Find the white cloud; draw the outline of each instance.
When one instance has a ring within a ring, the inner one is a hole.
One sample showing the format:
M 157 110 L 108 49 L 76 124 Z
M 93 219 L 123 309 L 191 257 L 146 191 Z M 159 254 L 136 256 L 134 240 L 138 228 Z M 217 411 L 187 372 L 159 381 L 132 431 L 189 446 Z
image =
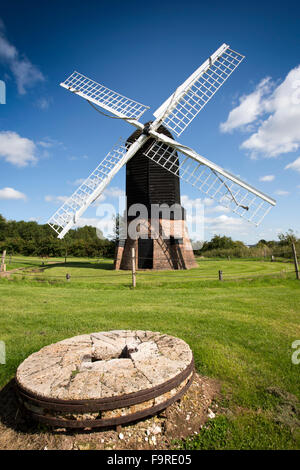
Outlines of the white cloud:
M 245 221 L 240 218 L 228 216 L 224 214 L 223 214 L 213 218 L 205 218 L 205 224 L 209 230 L 213 231 L 214 230 L 225 231 L 223 230 L 229 229 L 233 231 L 244 229 L 250 225 Z
M 85 226 L 90 226 L 97 227 L 99 224 L 99 219 L 97 218 L 87 218 L 81 217 L 77 222 L 75 226 L 77 228 Z
M 88 160 L 88 156 L 86 155 L 82 155 L 81 157 L 75 156 L 70 156 L 67 158 L 71 161 L 75 161 L 81 159 L 81 158 L 86 160 L 87 158 Z
M 261 177 L 260 176 L 259 181 L 266 182 L 270 182 L 274 180 L 275 178 L 275 176 L 273 175 L 266 175 Z
M 189 235 L 194 240 L 204 240 L 204 229 L 210 232 L 217 232 L 221 231 L 222 233 L 227 230 L 239 230 L 245 226 L 244 221 L 238 218 L 230 217 L 224 214 L 230 212 L 230 209 L 218 204 L 210 198 L 198 198 L 192 199 L 187 195 L 181 195 L 181 202 L 186 211 L 186 218 Z M 210 217 L 211 213 L 217 215 L 216 217 Z
M 28 163 L 33 163 L 37 161 L 37 159 L 35 155 L 36 149 L 35 143 L 29 139 L 22 137 L 15 132 L 11 131 L 0 131 L 0 157 L 4 158 L 8 162 L 19 167 L 23 167 L 28 165 Z
M 279 190 L 281 189 L 277 190 L 276 189 L 275 194 L 276 194 L 280 196 L 286 196 L 290 194 L 289 192 L 285 190 Z
M 226 213 L 230 212 L 230 209 L 221 205 L 215 205 L 217 206 L 210 207 L 205 209 L 205 214 L 208 214 L 218 212 L 222 212 Z
M 210 198 L 198 198 L 192 199 L 187 195 L 182 195 L 181 198 L 181 203 L 183 207 L 189 209 L 189 210 L 199 205 L 200 206 L 204 206 L 204 214 L 207 214 L 217 212 L 226 212 L 224 213 L 230 212 L 230 209 L 219 204 L 216 204 L 214 200 Z
M 108 187 L 104 192 L 104 193 L 107 197 L 118 198 L 126 196 L 124 190 L 118 187 Z
M 86 226 L 90 226 L 95 227 L 96 231 L 99 237 L 102 233 L 105 238 L 110 238 L 113 236 L 115 224 L 114 219 L 107 220 L 99 218 L 87 218 L 81 217 L 76 224 L 75 228 L 83 227 Z M 99 232 L 100 230 L 101 234 Z
M 100 196 L 92 203 L 95 208 L 97 206 L 106 200 L 106 196 L 103 192 L 101 195 L 100 193 Z
M 210 198 L 204 198 L 203 202 L 205 206 L 210 206 L 214 204 L 214 200 Z
M 50 105 L 51 101 L 50 99 L 43 97 L 36 101 L 36 105 L 39 109 L 44 110 L 48 109 Z
M 118 187 L 109 187 L 104 190 L 104 191 L 97 199 L 93 204 L 94 205 L 96 205 L 102 202 L 108 198 L 115 198 L 113 199 L 124 198 L 125 196 L 125 191 Z M 85 180 L 83 179 L 79 179 L 75 181 L 77 181 L 79 186 Z
M 44 148 L 49 148 L 58 146 L 62 146 L 64 145 L 60 142 L 56 140 L 51 138 L 52 137 L 46 137 L 41 141 L 37 142 L 38 145 Z
M 187 195 L 182 195 L 181 198 L 181 203 L 183 207 L 194 205 L 201 205 L 205 204 L 204 200 L 202 198 L 198 198 L 192 199 Z M 210 199 L 208 199 L 208 201 L 212 201 L 212 203 L 214 202 Z
M 269 78 L 265 79 L 265 84 L 262 88 L 263 81 L 261 81 L 254 92 L 249 95 L 242 97 L 240 105 L 231 111 L 226 122 L 221 125 L 221 130 L 225 133 L 238 128 L 250 122 L 256 125 L 256 131 L 246 140 L 242 143 L 241 148 L 248 150 L 252 158 L 256 158 L 260 154 L 266 157 L 275 157 L 281 154 L 292 152 L 297 150 L 300 146 L 300 65 L 290 71 L 280 85 L 273 89 Z M 262 120 L 258 119 L 264 114 L 268 114 Z
M 20 54 L 14 45 L 9 42 L 5 35 L 4 30 L 3 22 L 1 20 L 0 27 L 0 62 L 8 66 L 14 76 L 16 81 L 19 94 L 25 94 L 27 88 L 33 86 L 38 82 L 46 80 L 45 79 L 41 71 L 29 61 L 29 59 L 23 55 Z
M 295 161 L 285 166 L 285 169 L 290 169 L 300 172 L 300 157 L 298 157 Z
M 46 195 L 44 199 L 45 199 L 46 202 L 52 202 L 56 204 L 60 203 L 63 204 L 68 198 L 68 196 L 60 196 Z
M 240 104 L 230 112 L 226 122 L 220 124 L 220 128 L 221 132 L 232 132 L 234 129 L 239 128 L 251 123 L 257 119 L 261 114 L 265 112 L 264 102 L 262 99 L 266 94 L 270 92 L 272 85 L 270 78 L 269 77 L 264 79 L 259 83 L 254 92 L 253 92 L 248 95 L 243 95 L 239 100 Z
M 22 194 L 21 192 L 9 187 L 4 187 L 6 188 L 0 189 L 0 200 L 26 200 L 26 196 L 23 192 Z
M 74 186 L 76 186 L 76 187 L 81 185 L 85 180 L 85 178 L 77 178 L 77 179 L 71 182 L 68 183 L 71 184 Z
M 93 206 L 95 207 L 105 201 L 107 197 L 116 198 L 117 198 L 125 196 L 125 194 L 123 190 L 117 187 L 110 187 L 112 188 L 108 188 L 93 202 Z M 44 198 L 46 202 L 50 202 L 56 204 L 62 204 L 70 197 L 68 196 L 62 196 L 46 195 Z M 70 183 L 71 184 L 77 186 L 79 186 L 86 180 L 83 178 L 79 178 Z
M 250 224 L 246 221 L 238 217 L 232 217 L 228 215 L 223 214 L 216 217 L 205 217 L 205 239 L 209 239 L 216 234 L 221 235 L 229 236 L 235 239 L 249 239 L 249 230 Z

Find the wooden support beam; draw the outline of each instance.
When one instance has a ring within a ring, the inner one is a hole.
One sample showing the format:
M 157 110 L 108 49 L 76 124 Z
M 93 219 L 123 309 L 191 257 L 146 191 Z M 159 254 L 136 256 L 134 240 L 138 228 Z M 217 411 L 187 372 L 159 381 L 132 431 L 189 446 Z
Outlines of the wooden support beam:
M 135 248 L 133 248 L 131 249 L 132 267 L 132 287 L 135 288 L 136 286 L 136 261 L 135 252 Z
M 6 256 L 6 250 L 4 250 L 2 254 L 1 263 L 1 272 L 5 272 L 6 270 L 5 258 Z
M 296 279 L 300 280 L 299 268 L 297 256 L 296 249 L 294 242 L 293 241 L 292 245 L 294 261 L 296 275 Z

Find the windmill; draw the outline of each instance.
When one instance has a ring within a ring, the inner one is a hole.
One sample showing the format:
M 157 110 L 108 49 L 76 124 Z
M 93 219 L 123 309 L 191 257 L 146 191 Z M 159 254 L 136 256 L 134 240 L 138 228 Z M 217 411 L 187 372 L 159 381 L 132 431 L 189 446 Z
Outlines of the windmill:
M 138 120 L 149 107 L 121 95 L 75 71 L 63 82 L 61 86 L 82 97 L 95 109 L 106 116 L 127 121 L 137 129 L 128 140 L 117 144 L 90 175 L 47 222 L 57 233 L 59 238 L 63 238 L 70 229 L 75 226 L 83 213 L 101 194 L 120 169 L 126 164 L 127 168 L 127 194 L 132 197 L 132 188 L 137 187 L 139 179 L 139 165 L 144 172 L 147 166 L 147 182 L 154 175 L 154 182 L 160 182 L 160 189 L 164 188 L 166 180 L 173 193 L 173 201 L 178 203 L 180 197 L 179 188 L 179 178 L 198 189 L 208 197 L 231 210 L 239 216 L 258 226 L 271 208 L 276 205 L 276 201 L 185 145 L 181 144 L 172 137 L 174 133 L 178 138 L 244 59 L 243 55 L 231 49 L 229 45 L 223 44 L 154 112 L 155 120 L 144 125 Z M 153 248 L 153 242 L 142 242 L 136 239 L 121 240 L 117 252 L 116 268 L 129 268 L 129 250 L 134 245 L 143 256 L 140 256 L 141 264 L 137 267 L 146 267 L 156 269 L 167 267 L 172 268 L 192 267 L 195 263 L 183 216 L 178 216 L 184 226 L 184 236 L 180 239 L 173 236 L 163 246 L 159 246 L 159 240 Z M 144 191 L 151 202 L 151 189 L 144 187 Z M 142 258 L 152 260 L 150 264 L 143 265 Z M 130 184 L 131 173 L 135 173 L 134 184 Z M 155 185 L 152 195 L 160 192 Z M 163 256 L 164 264 L 155 262 Z M 159 214 L 161 232 L 163 223 Z

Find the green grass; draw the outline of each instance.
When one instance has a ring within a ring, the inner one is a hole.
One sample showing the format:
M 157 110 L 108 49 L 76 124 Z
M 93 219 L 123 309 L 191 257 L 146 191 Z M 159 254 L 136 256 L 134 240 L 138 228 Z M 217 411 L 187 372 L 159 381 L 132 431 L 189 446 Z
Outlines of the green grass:
M 179 445 L 185 448 L 237 448 L 300 449 L 299 427 L 300 419 L 298 404 L 292 404 L 284 397 L 293 394 L 300 400 L 300 365 L 291 364 L 292 342 L 300 338 L 300 282 L 293 279 L 292 265 L 259 261 L 235 260 L 199 260 L 199 267 L 190 271 L 153 273 L 147 272 L 138 273 L 136 290 L 130 288 L 131 274 L 112 271 L 112 260 L 72 260 L 66 264 L 48 264 L 43 272 L 29 272 L 29 265 L 25 273 L 13 276 L 13 280 L 0 279 L 0 339 L 6 342 L 7 364 L 0 366 L 0 387 L 4 386 L 13 376 L 18 365 L 31 353 L 52 342 L 82 333 L 113 329 L 149 329 L 178 336 L 188 342 L 193 351 L 198 373 L 220 380 L 222 387 L 222 397 L 218 400 L 222 415 L 213 420 L 195 437 Z M 217 281 L 219 269 L 223 270 L 225 282 Z M 67 271 L 71 276 L 70 283 L 64 279 Z M 270 387 L 279 390 L 278 394 L 270 393 Z
M 284 276 L 294 271 L 292 263 L 273 262 L 261 260 L 239 259 L 229 260 L 225 259 L 202 259 L 198 258 L 198 268 L 188 271 L 168 271 L 160 272 L 138 271 L 138 281 L 140 286 L 156 286 L 167 283 L 170 284 L 176 283 L 180 284 L 209 280 L 217 280 L 219 270 L 223 271 L 223 276 L 224 280 L 229 280 L 258 277 L 262 275 L 268 276 L 279 275 Z M 51 260 L 44 260 L 44 264 L 42 267 L 42 260 L 37 258 L 28 258 L 20 256 L 12 258 L 12 264 L 14 268 L 22 267 L 27 269 L 15 274 L 16 278 L 45 280 L 57 282 L 64 282 L 66 278 L 66 273 L 70 274 L 72 282 L 88 284 L 96 282 L 102 285 L 108 284 L 110 286 L 116 284 L 127 287 L 131 280 L 131 273 L 122 271 L 116 272 L 113 271 L 113 262 L 109 259 L 92 259 L 68 258 L 66 265 L 63 258 L 51 258 Z M 9 270 L 10 266 L 6 268 Z

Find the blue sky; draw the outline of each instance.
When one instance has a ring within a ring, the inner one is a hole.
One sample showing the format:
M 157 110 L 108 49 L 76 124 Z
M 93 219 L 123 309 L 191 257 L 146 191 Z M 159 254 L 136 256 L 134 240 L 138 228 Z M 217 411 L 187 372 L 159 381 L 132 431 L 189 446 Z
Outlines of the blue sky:
M 253 243 L 262 238 L 275 239 L 278 233 L 292 228 L 300 234 L 299 207 L 300 185 L 300 4 L 295 1 L 270 1 L 228 2 L 166 1 L 162 2 L 114 1 L 12 1 L 1 5 L 0 19 L 0 79 L 6 83 L 6 104 L 0 104 L 0 211 L 7 219 L 47 221 L 67 196 L 71 195 L 80 179 L 87 177 L 121 136 L 126 138 L 134 129 L 125 122 L 106 118 L 98 114 L 83 100 L 60 87 L 59 83 L 76 70 L 125 95 L 152 108 L 141 118 L 146 121 L 152 118 L 152 112 L 211 54 L 224 42 L 246 56 L 245 60 L 181 136 L 180 141 L 253 185 L 277 200 L 277 205 L 258 228 L 215 206 L 207 206 L 205 212 L 205 239 L 216 233 Z M 124 168 L 113 180 L 102 200 L 114 204 L 125 183 Z M 198 191 L 182 183 L 181 190 L 185 203 L 203 196 Z M 96 221 L 96 207 L 90 207 L 83 217 L 83 223 Z

